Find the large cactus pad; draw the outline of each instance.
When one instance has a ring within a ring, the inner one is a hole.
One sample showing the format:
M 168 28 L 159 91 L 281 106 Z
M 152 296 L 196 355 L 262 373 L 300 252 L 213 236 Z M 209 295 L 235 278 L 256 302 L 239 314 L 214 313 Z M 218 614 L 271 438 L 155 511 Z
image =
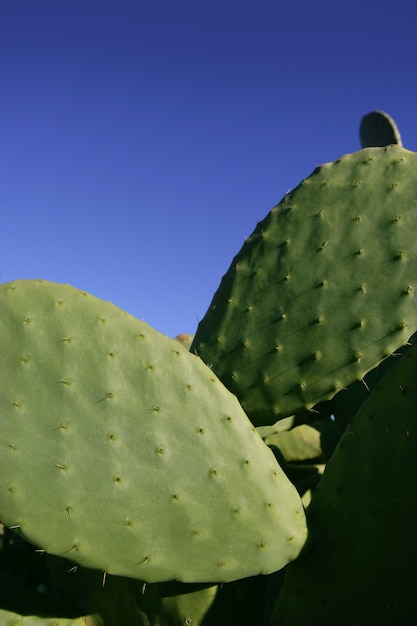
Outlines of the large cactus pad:
M 207 313 L 199 325 L 192 347 L 240 400 L 249 417 L 257 424 L 274 423 L 277 419 L 311 407 L 362 377 L 405 342 L 417 328 L 417 309 L 414 296 L 417 284 L 417 154 L 396 146 L 385 148 L 368 148 L 319 167 L 261 221 L 235 258 L 223 279 Z
M 226 581 L 278 569 L 297 556 L 306 536 L 303 508 L 296 492 L 242 410 L 237 400 L 202 362 L 172 340 L 106 302 L 68 286 L 38 281 L 18 281 L 0 286 L 0 447 L 0 520 L 46 551 L 64 557 L 87 567 L 152 582 L 176 579 L 188 582 Z
M 417 381 L 417 347 L 413 347 L 389 371 L 364 404 L 345 432 L 328 464 L 307 512 L 312 540 L 308 551 L 287 569 L 284 587 L 278 600 L 273 624 L 277 626 L 328 626 L 336 624 L 343 626 L 376 624 L 385 626 L 414 624 L 417 611 L 415 584 L 417 576 L 417 544 L 414 537 L 417 524 L 417 442 L 416 434 Z

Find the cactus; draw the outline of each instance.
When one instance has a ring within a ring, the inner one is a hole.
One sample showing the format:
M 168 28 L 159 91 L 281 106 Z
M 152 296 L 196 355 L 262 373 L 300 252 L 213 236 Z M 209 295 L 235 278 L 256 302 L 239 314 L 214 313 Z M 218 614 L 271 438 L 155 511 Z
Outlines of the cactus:
M 402 142 L 400 133 L 393 119 L 388 114 L 381 111 L 373 111 L 362 117 L 359 131 L 362 148 L 371 147 L 382 147 L 394 144 L 402 146 Z
M 413 425 L 416 404 L 417 330 L 416 154 L 402 148 L 396 123 L 384 113 L 374 112 L 361 120 L 361 138 L 366 148 L 318 168 L 265 217 L 235 257 L 195 335 L 164 336 L 114 306 L 68 286 L 40 281 L 18 281 L 0 286 L 0 520 L 8 527 L 0 538 L 0 624 L 119 626 L 218 626 L 225 624 L 282 626 L 414 624 L 417 607 L 414 591 L 417 552 L 413 536 L 417 518 L 416 485 L 417 453 Z
M 265 439 L 265 443 L 270 446 L 275 446 L 280 449 L 286 461 L 302 461 L 319 458 L 322 454 L 320 443 L 320 431 L 305 423 L 290 430 L 277 433 L 269 436 Z
M 0 468 L 0 517 L 4 523 L 47 552 L 108 573 L 153 582 L 177 579 L 187 582 L 220 582 L 276 570 L 296 557 L 306 537 L 304 514 L 298 494 L 233 397 L 199 358 L 182 349 L 175 340 L 166 337 L 108 303 L 73 288 L 42 281 L 18 281 L 0 287 L 1 325 L 1 402 L 2 426 Z
M 89 619 L 83 618 L 68 619 L 57 617 L 46 618 L 38 615 L 23 615 L 5 610 L 0 609 L 0 624 L 3 626 L 102 626 L 102 625 L 93 623 Z
M 195 336 L 184 333 L 178 334 L 175 338 L 179 343 L 181 345 L 188 351 L 191 346 L 194 337 Z
M 171 626 L 182 626 L 186 625 L 199 626 L 205 624 L 205 617 L 215 601 L 218 590 L 218 585 L 187 585 L 175 583 L 158 585 L 157 593 L 159 598 L 159 604 L 157 613 L 164 624 L 168 624 Z
M 197 330 L 192 347 L 239 399 L 247 414 L 256 425 L 270 424 L 281 418 L 312 407 L 320 401 L 330 398 L 349 384 L 360 379 L 406 341 L 417 328 L 417 312 L 413 296 L 417 278 L 417 256 L 415 194 L 417 179 L 417 154 L 396 146 L 385 148 L 368 148 L 319 167 L 262 220 L 234 259 Z
M 287 568 L 284 586 L 278 600 L 273 623 L 280 626 L 366 625 L 415 624 L 415 582 L 417 574 L 417 547 L 414 539 L 417 522 L 417 503 L 415 485 L 417 470 L 417 439 L 415 435 L 415 414 L 417 403 L 417 347 L 414 347 L 392 367 L 349 425 L 327 467 L 307 513 L 312 541 L 298 561 Z

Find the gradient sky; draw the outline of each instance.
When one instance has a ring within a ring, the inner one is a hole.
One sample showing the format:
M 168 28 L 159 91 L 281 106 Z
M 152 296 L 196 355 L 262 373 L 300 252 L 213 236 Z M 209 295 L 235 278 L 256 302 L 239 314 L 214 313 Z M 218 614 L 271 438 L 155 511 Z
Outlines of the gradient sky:
M 417 90 L 415 72 L 417 64 L 417 3 L 408 0 L 382 1 L 351 0 L 347 3 L 257 0 L 2 0 L 0 7 L 0 213 L 1 217 L 0 280 L 6 282 L 19 278 L 40 278 L 70 284 L 110 301 L 167 334 L 194 333 L 234 255 L 268 211 L 319 164 L 360 148 L 358 132 L 361 116 L 375 109 L 387 111 L 397 122 L 406 148 L 417 150 Z

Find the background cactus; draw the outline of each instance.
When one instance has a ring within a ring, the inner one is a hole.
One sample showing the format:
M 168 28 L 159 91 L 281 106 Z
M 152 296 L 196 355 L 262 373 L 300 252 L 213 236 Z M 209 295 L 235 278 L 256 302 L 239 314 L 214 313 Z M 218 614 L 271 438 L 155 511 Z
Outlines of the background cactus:
M 382 111 L 373 111 L 362 117 L 360 125 L 360 139 L 362 148 L 377 146 L 381 147 L 393 144 L 397 144 L 402 147 L 402 142 L 400 133 L 394 120 L 386 113 Z
M 184 333 L 182 333 L 178 335 L 174 338 L 187 350 L 189 350 L 191 346 L 193 339 L 193 335 L 191 335 Z
M 337 624 L 377 625 L 413 624 L 416 606 L 414 589 L 417 572 L 417 549 L 414 535 L 417 522 L 416 478 L 417 474 L 417 440 L 415 436 L 415 424 L 417 400 L 417 348 L 415 347 L 393 366 L 350 423 L 327 466 L 307 513 L 312 540 L 300 560 L 288 567 L 284 587 L 278 601 L 273 624 L 281 626 L 293 625 L 323 626 Z
M 416 154 L 402 148 L 398 130 L 389 115 L 377 111 L 362 118 L 360 133 L 364 146 L 371 146 L 318 168 L 262 220 L 233 261 L 195 335 L 180 335 L 173 341 L 109 304 L 68 286 L 38 281 L 20 281 L 0 286 L 0 519 L 6 526 L 0 550 L 0 625 L 181 626 L 265 626 L 347 624 L 414 624 L 417 607 L 413 586 L 417 557 L 413 535 L 417 520 L 415 418 L 417 244 L 415 240 Z
M 71 619 L 59 618 L 50 618 L 40 617 L 37 615 L 31 616 L 25 615 L 21 615 L 0 609 L 0 623 L 5 626 L 87 626 L 94 626 L 91 622 L 82 618 Z

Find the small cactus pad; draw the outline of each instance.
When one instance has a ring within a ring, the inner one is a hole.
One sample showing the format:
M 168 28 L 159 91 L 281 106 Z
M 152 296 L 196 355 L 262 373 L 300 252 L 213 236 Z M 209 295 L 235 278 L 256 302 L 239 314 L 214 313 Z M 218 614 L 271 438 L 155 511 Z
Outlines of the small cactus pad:
M 84 626 L 93 624 L 98 626 L 97 622 L 90 621 L 90 617 L 94 616 L 88 616 L 71 619 L 57 617 L 51 618 L 45 617 L 41 617 L 34 615 L 20 615 L 16 613 L 0 609 L 0 622 L 1 626 Z
M 349 425 L 328 464 L 307 512 L 312 541 L 304 555 L 288 567 L 284 585 L 277 604 L 273 623 L 280 626 L 381 625 L 414 625 L 417 612 L 415 585 L 417 578 L 417 545 L 415 538 L 417 523 L 417 443 L 416 418 L 417 396 L 417 346 L 409 352 L 398 359 Z
M 290 430 L 274 433 L 265 439 L 265 443 L 269 446 L 274 446 L 280 449 L 281 452 L 286 462 L 295 461 L 303 461 L 320 457 L 322 454 L 320 443 L 320 431 L 307 424 L 302 424 Z
M 174 337 L 174 339 L 178 341 L 180 345 L 182 345 L 188 351 L 192 343 L 194 336 L 194 335 L 187 334 L 185 333 L 181 333 Z
M 371 147 L 382 147 L 394 144 L 402 146 L 402 140 L 398 129 L 393 119 L 386 113 L 382 111 L 373 111 L 363 116 L 360 125 L 360 139 L 362 148 Z
M 417 154 L 396 146 L 385 148 L 367 148 L 319 167 L 261 221 L 233 261 L 214 296 L 208 311 L 199 325 L 191 349 L 210 365 L 222 381 L 239 399 L 247 414 L 256 425 L 270 424 L 281 418 L 310 408 L 362 377 L 405 342 L 417 328 L 417 310 L 415 296 L 417 285 Z
M 160 605 L 159 609 L 159 613 L 162 618 L 162 623 L 171 626 L 182 626 L 186 625 L 195 626 L 200 626 L 206 623 L 205 617 L 216 598 L 219 586 L 186 585 L 179 583 L 169 585 L 166 590 L 163 583 L 159 587 L 158 592 Z
M 203 362 L 167 337 L 112 305 L 69 286 L 39 281 L 19 281 L 0 285 L 0 432 L 0 519 L 42 550 L 112 574 L 154 582 L 178 579 L 187 582 L 220 582 L 277 570 L 296 557 L 306 537 L 305 515 L 297 493 L 242 410 L 238 402 Z

